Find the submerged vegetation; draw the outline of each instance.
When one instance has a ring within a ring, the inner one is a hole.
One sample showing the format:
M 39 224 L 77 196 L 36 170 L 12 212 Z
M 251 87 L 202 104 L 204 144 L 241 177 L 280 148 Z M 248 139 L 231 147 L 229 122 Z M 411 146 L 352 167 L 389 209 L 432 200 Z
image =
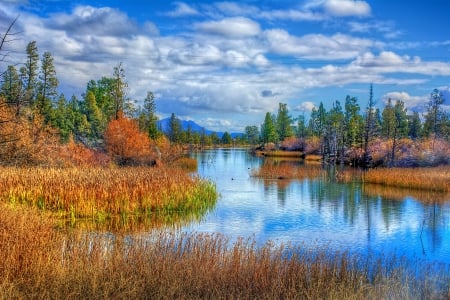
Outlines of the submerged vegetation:
M 156 215 L 166 218 L 170 215 L 177 215 L 184 216 L 205 214 L 208 209 L 213 207 L 217 198 L 215 187 L 211 182 L 203 180 L 196 176 L 188 174 L 180 169 L 138 167 L 118 168 L 43 168 L 35 167 L 25 168 L 3 167 L 0 173 L 0 199 L 11 206 L 24 205 L 37 208 L 42 211 L 51 212 L 60 217 L 74 221 L 79 218 L 88 219 L 99 221 L 119 216 L 123 219 L 130 217 L 150 218 Z
M 347 253 L 332 252 L 326 249 L 309 249 L 302 246 L 275 246 L 269 243 L 258 248 L 252 240 L 239 240 L 233 243 L 221 235 L 193 234 L 175 234 L 164 232 L 155 232 L 135 237 L 116 235 L 87 234 L 79 231 L 64 232 L 56 230 L 53 223 L 32 210 L 13 210 L 3 207 L 0 211 L 0 252 L 2 256 L 0 263 L 0 298 L 93 299 L 99 298 L 168 299 L 256 299 L 384 299 L 388 298 L 403 299 L 444 299 L 449 296 L 449 270 L 445 268 L 423 268 L 418 265 L 421 270 L 420 278 L 403 266 L 402 259 L 391 258 L 384 263 L 377 259 L 357 257 Z

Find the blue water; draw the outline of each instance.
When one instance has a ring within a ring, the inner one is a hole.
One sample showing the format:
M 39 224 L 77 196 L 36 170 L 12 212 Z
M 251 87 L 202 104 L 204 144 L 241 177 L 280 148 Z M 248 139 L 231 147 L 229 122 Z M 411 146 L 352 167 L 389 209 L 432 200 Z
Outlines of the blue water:
M 315 178 L 293 181 L 276 180 L 266 181 L 252 177 L 251 172 L 263 164 L 265 159 L 252 156 L 244 149 L 218 149 L 192 154 L 199 162 L 198 172 L 200 176 L 214 182 L 220 195 L 216 207 L 199 221 L 183 226 L 184 231 L 194 232 L 221 233 L 233 239 L 241 238 L 253 238 L 260 246 L 270 241 L 276 244 L 300 244 L 307 247 L 325 246 L 332 249 L 360 253 L 395 254 L 413 260 L 422 260 L 432 262 L 450 263 L 450 198 L 445 201 L 420 201 L 409 195 L 408 191 L 403 190 L 404 195 L 399 199 L 389 199 L 377 194 L 366 194 L 361 184 L 342 184 L 328 178 Z

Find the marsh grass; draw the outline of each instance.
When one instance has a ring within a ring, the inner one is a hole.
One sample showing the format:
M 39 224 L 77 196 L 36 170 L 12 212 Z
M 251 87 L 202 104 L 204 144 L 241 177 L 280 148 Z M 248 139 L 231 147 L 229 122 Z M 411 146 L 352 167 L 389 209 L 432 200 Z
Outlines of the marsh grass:
M 308 178 L 315 178 L 323 176 L 327 173 L 321 166 L 313 164 L 304 164 L 300 166 L 287 162 L 266 161 L 261 167 L 257 169 L 252 172 L 252 176 L 265 179 L 279 179 L 298 180 L 302 180 Z
M 387 299 L 444 299 L 448 297 L 449 269 L 421 269 L 420 281 L 405 269 L 401 261 L 393 259 L 385 261 L 379 258 L 364 258 L 320 248 L 312 249 L 299 246 L 277 246 L 271 243 L 257 247 L 253 239 L 242 239 L 232 242 L 222 235 L 175 233 L 156 231 L 143 235 L 117 235 L 93 233 L 75 230 L 67 231 L 56 230 L 53 223 L 35 210 L 13 210 L 3 207 L 0 211 L 0 255 L 0 299 L 122 299 L 126 298 L 139 299 Z
M 52 212 L 59 217 L 73 222 L 77 219 L 90 219 L 98 223 L 117 217 L 124 219 L 132 216 L 136 218 L 152 217 L 156 215 L 166 218 L 173 216 L 183 216 L 204 214 L 215 205 L 217 194 L 214 184 L 189 174 L 179 168 L 155 168 L 141 167 L 119 168 L 9 168 L 0 168 L 0 200 L 11 206 L 27 205 L 48 212 Z
M 364 173 L 363 178 L 364 182 L 369 183 L 413 189 L 422 189 L 440 192 L 450 192 L 450 169 L 449 165 L 444 167 L 424 168 L 387 168 L 371 169 Z
M 382 168 L 370 169 L 364 172 L 354 169 L 347 169 L 341 172 L 336 176 L 339 181 L 344 182 L 359 181 L 372 185 L 370 189 L 374 190 L 373 185 L 378 185 L 381 187 L 388 187 L 401 188 L 413 191 L 418 191 L 419 190 L 438 193 L 444 196 L 450 194 L 450 166 L 443 166 L 437 167 L 405 168 Z

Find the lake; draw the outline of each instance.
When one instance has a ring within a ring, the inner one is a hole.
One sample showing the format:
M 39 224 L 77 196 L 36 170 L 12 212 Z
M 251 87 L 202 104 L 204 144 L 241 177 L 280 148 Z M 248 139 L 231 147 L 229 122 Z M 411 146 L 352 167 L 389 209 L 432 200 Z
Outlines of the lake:
M 450 200 L 448 196 L 410 190 L 393 190 L 386 187 L 374 186 L 365 186 L 359 183 L 344 184 L 335 182 L 333 175 L 296 181 L 280 180 L 263 180 L 251 176 L 252 172 L 263 164 L 265 158 L 252 156 L 246 149 L 216 149 L 190 154 L 198 160 L 198 175 L 215 183 L 220 196 L 214 209 L 197 222 L 192 222 L 182 227 L 181 231 L 208 233 L 221 233 L 233 240 L 240 238 L 253 238 L 260 246 L 270 241 L 276 244 L 301 244 L 307 247 L 327 247 L 332 249 L 364 254 L 395 254 L 413 260 L 417 259 L 432 262 L 450 263 Z M 291 163 L 297 164 L 299 168 L 306 168 L 301 161 Z

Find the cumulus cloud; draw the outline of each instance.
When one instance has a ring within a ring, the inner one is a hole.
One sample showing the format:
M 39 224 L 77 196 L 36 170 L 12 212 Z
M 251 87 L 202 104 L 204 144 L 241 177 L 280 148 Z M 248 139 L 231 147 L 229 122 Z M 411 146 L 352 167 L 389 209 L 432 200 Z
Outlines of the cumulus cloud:
M 294 111 L 307 112 L 313 111 L 312 110 L 314 107 L 315 109 L 315 104 L 313 102 L 309 101 L 304 101 L 306 102 L 303 102 L 299 105 L 295 107 L 294 106 Z
M 173 17 L 182 17 L 195 16 L 200 14 L 197 10 L 187 4 L 183 2 L 174 2 L 175 8 L 173 11 L 167 13 L 168 16 Z
M 354 16 L 362 17 L 365 16 L 369 16 L 371 12 L 371 8 L 367 2 L 359 0 L 328 0 L 324 2 L 323 6 L 325 10 L 329 15 L 341 17 Z
M 390 92 L 383 95 L 382 98 L 385 105 L 387 103 L 390 98 L 393 104 L 394 103 L 399 100 L 404 102 L 407 109 L 411 111 L 417 110 L 418 111 L 423 111 L 425 108 L 429 100 L 429 96 L 412 96 L 408 93 L 403 91 L 404 92 L 400 92 L 396 91 L 394 92 Z
M 276 53 L 294 55 L 298 57 L 309 59 L 334 60 L 337 59 L 349 59 L 357 57 L 360 54 L 373 47 L 381 47 L 381 44 L 368 39 L 357 38 L 342 34 L 336 34 L 331 36 L 327 36 L 322 34 L 310 34 L 299 37 L 291 35 L 286 31 L 281 29 L 266 30 L 265 35 L 271 50 Z
M 235 2 L 219 2 L 214 4 L 215 6 L 218 10 L 226 15 L 237 16 L 249 15 L 253 15 L 255 16 L 260 13 L 260 9 L 258 7 L 251 5 L 244 4 Z
M 261 30 L 259 24 L 247 18 L 241 17 L 234 17 L 230 18 L 226 18 L 219 21 L 210 21 L 201 23 L 197 23 L 195 26 L 196 29 L 205 33 L 218 35 L 232 38 L 236 38 L 251 37 L 259 34 Z
M 411 57 L 407 55 L 400 55 L 390 51 L 383 51 L 378 55 L 368 52 L 357 57 L 351 64 L 355 67 L 364 68 L 368 70 L 370 69 L 375 72 L 384 73 L 403 73 L 429 75 L 439 75 L 446 76 L 450 75 L 450 63 L 434 61 L 422 61 L 420 57 L 417 56 Z
M 47 28 L 66 31 L 74 35 L 90 35 L 94 34 L 97 36 L 124 36 L 136 33 L 138 29 L 137 25 L 129 19 L 127 15 L 116 9 L 107 7 L 97 8 L 90 6 L 77 6 L 71 14 L 57 14 L 47 21 Z

